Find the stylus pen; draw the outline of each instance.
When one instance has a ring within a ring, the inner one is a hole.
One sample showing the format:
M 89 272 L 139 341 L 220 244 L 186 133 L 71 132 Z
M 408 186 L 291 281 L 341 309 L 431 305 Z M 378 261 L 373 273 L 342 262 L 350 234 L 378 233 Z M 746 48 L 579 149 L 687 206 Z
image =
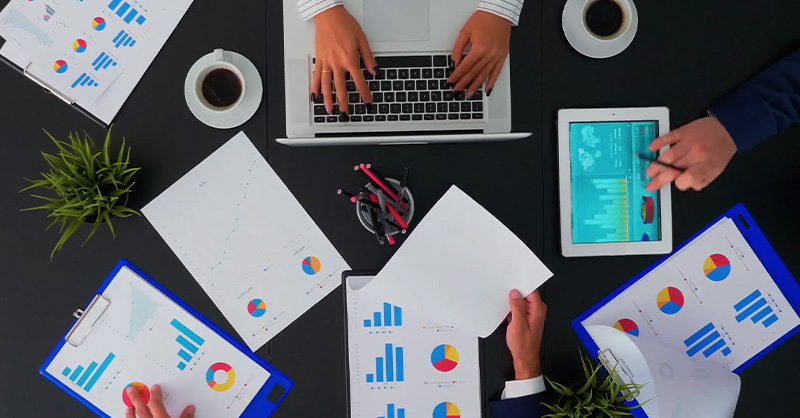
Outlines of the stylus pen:
M 676 170 L 682 173 L 686 170 L 684 169 L 668 163 L 663 162 L 659 160 L 639 153 L 636 154 L 639 158 L 644 159 L 662 166 Z
M 361 171 L 363 172 L 372 180 L 391 197 L 395 202 L 399 198 L 396 192 L 385 183 L 375 176 L 376 175 L 362 163 L 360 166 Z M 401 205 L 406 210 L 408 207 L 407 203 L 402 202 Z

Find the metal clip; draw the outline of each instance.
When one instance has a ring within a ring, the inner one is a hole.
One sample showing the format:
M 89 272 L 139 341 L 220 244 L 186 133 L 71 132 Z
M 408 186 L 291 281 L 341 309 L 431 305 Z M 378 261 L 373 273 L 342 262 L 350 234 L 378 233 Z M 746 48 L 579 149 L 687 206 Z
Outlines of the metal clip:
M 93 299 L 86 309 L 78 309 L 73 312 L 73 316 L 78 319 L 66 336 L 65 339 L 67 343 L 74 347 L 79 347 L 89 334 L 96 323 L 110 305 L 110 301 L 98 293 Z
M 51 86 L 28 71 L 28 70 L 32 63 L 28 63 L 23 70 L 23 74 L 41 87 L 47 92 L 54 95 L 69 105 L 73 105 L 75 102 L 75 100 L 68 97 Z
M 614 377 L 618 385 L 634 384 L 633 380 L 628 373 L 624 366 L 624 362 L 616 357 L 610 349 L 606 349 L 598 353 L 597 359 L 608 373 L 610 375 L 614 372 L 613 378 Z M 635 400 L 635 397 L 632 390 L 623 390 L 621 392 L 628 402 Z

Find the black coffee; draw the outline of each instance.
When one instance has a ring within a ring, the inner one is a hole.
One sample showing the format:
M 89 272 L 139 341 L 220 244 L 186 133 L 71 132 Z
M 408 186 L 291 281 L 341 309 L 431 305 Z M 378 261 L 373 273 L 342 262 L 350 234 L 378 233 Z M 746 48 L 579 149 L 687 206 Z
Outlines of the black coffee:
M 242 93 L 242 87 L 241 80 L 233 71 L 223 68 L 211 70 L 202 81 L 202 94 L 206 101 L 213 107 L 224 108 L 231 106 L 239 99 Z
M 611 0 L 598 0 L 588 7 L 585 17 L 585 21 L 588 28 L 591 32 L 600 37 L 609 37 L 617 33 L 622 27 L 624 23 L 624 11 L 621 5 L 617 1 Z

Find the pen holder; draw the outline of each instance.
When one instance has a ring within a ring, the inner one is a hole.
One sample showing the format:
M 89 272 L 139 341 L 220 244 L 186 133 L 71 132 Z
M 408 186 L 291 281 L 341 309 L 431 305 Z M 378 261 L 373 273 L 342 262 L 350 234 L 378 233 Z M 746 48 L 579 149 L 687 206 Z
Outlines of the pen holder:
M 396 190 L 400 190 L 401 196 L 399 196 L 401 200 L 405 197 L 408 204 L 408 208 L 400 208 L 398 212 L 406 223 L 410 225 L 415 209 L 415 202 L 412 193 L 407 187 L 404 193 L 400 188 L 400 181 L 392 178 L 386 178 L 386 181 L 390 183 Z M 372 234 L 375 234 L 375 229 L 369 216 L 365 216 L 365 212 L 369 213 L 370 207 L 361 201 L 356 204 L 356 214 L 363 227 Z M 392 216 L 390 215 L 386 218 L 388 226 L 387 235 L 395 235 L 399 233 L 406 234 L 406 229 L 399 227 Z M 368 183 L 365 187 L 372 187 Z

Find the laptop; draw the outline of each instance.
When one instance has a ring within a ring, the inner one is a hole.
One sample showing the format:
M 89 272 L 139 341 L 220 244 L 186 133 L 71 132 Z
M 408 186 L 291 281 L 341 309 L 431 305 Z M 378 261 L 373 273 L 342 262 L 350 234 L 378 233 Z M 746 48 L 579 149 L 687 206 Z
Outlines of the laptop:
M 283 0 L 287 138 L 278 139 L 279 143 L 294 146 L 347 145 L 506 141 L 529 137 L 531 133 L 511 133 L 511 104 L 509 66 L 508 59 L 490 98 L 481 90 L 468 100 L 463 92 L 454 92 L 446 80 L 451 75 L 450 54 L 462 26 L 476 9 L 480 0 L 343 0 L 344 6 L 363 27 L 379 66 L 377 77 L 363 70 L 373 96 L 374 106 L 369 107 L 364 104 L 351 79 L 347 81 L 347 92 L 336 92 L 336 96 L 348 93 L 350 116 L 343 115 L 337 104 L 332 115 L 328 115 L 321 97 L 313 103 L 309 98 L 310 84 L 313 76 L 315 27 L 313 21 L 302 21 L 296 0 Z

